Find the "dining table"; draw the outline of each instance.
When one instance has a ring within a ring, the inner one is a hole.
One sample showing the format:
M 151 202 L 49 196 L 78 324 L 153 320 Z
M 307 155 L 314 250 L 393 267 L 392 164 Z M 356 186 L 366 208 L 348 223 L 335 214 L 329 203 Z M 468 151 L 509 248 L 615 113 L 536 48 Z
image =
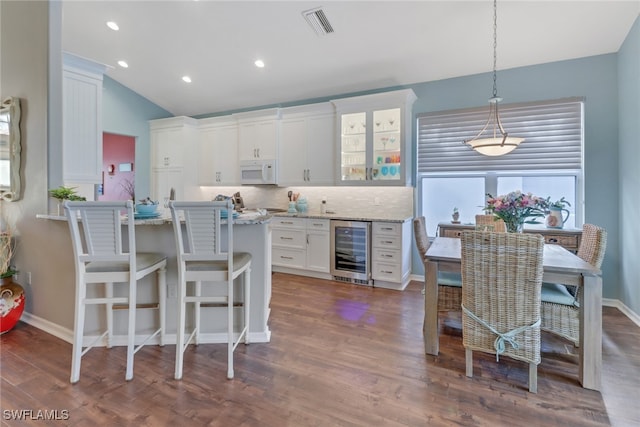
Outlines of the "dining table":
M 580 308 L 579 357 L 579 381 L 584 388 L 595 390 L 601 390 L 602 348 L 602 281 L 601 270 L 595 267 L 560 245 L 545 243 L 543 257 L 543 281 L 583 287 L 578 300 Z M 425 269 L 425 308 L 423 330 L 425 349 L 426 353 L 437 356 L 439 351 L 438 300 L 438 286 L 437 279 L 439 271 L 461 272 L 461 242 L 460 238 L 436 237 L 426 252 Z

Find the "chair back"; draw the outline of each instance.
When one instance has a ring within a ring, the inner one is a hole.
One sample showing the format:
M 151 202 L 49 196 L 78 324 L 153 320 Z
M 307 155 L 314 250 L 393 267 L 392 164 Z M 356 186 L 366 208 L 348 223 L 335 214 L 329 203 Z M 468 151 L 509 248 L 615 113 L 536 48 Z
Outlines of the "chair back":
M 169 202 L 174 228 L 179 265 L 189 262 L 208 261 L 228 261 L 228 271 L 232 271 L 233 256 L 229 256 L 233 251 L 233 222 L 232 218 L 233 206 L 231 199 L 224 201 L 173 201 Z M 228 219 L 227 233 L 221 233 L 223 219 Z M 223 244 L 227 245 L 227 251 L 222 251 Z M 184 219 L 184 232 L 181 223 Z
M 600 269 L 602 264 L 605 253 L 607 241 L 607 233 L 605 229 L 592 224 L 583 224 L 583 231 L 579 248 L 577 255 L 585 261 L 599 269 Z
M 414 234 L 416 245 L 423 263 L 426 258 L 426 253 L 430 246 L 430 243 L 427 235 L 426 228 L 426 222 L 424 216 L 420 216 L 413 219 Z
M 476 231 L 485 231 L 506 232 L 506 226 L 503 220 L 492 215 L 479 214 L 475 216 Z
M 64 207 L 70 230 L 76 265 L 76 272 L 85 273 L 86 263 L 93 263 L 104 270 L 111 263 L 116 264 L 122 270 L 136 271 L 134 214 L 133 213 L 133 201 L 65 201 Z M 122 220 L 124 211 L 130 219 L 127 226 L 128 234 L 127 245 L 123 245 Z
M 540 312 L 544 241 L 542 235 L 534 234 L 470 231 L 466 231 L 461 234 L 462 301 L 463 309 L 463 343 L 464 347 L 496 354 L 494 347 L 497 336 L 486 325 L 490 326 L 501 333 L 505 333 L 523 328 L 514 338 L 520 344 L 518 349 L 506 344 L 503 354 L 514 358 L 535 363 L 540 362 Z M 482 320 L 483 324 L 467 312 Z

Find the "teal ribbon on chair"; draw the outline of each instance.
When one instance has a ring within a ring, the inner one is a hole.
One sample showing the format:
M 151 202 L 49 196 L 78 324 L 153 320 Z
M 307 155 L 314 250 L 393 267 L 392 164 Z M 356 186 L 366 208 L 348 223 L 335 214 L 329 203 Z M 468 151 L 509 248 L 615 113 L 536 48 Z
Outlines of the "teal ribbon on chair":
M 506 342 L 516 351 L 519 347 L 519 343 L 515 340 L 515 336 L 528 329 L 538 327 L 541 323 L 541 319 L 539 319 L 534 323 L 530 325 L 526 325 L 504 333 L 501 333 L 494 328 L 489 324 L 474 314 L 463 305 L 461 305 L 463 311 L 473 319 L 484 326 L 492 332 L 497 335 L 497 337 L 494 342 L 494 347 L 496 351 L 496 361 L 499 361 L 499 355 L 504 353 L 506 349 Z

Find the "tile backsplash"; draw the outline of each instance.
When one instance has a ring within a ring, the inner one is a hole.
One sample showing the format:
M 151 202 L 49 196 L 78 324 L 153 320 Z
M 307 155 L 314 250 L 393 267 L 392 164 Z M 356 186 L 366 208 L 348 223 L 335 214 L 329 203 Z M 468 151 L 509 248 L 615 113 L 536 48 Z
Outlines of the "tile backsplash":
M 237 187 L 199 187 L 199 197 L 203 200 L 210 200 L 219 194 L 230 196 L 239 191 L 247 208 L 276 208 L 287 209 L 288 205 L 287 192 L 291 191 L 307 198 L 308 208 L 308 213 L 319 213 L 323 197 L 327 199 L 327 210 L 340 215 L 351 216 L 359 216 L 373 212 L 384 214 L 399 214 L 403 216 L 412 216 L 414 211 L 413 205 L 414 187 L 371 187 L 367 186 L 357 187 L 287 187 L 265 186 L 239 186 Z

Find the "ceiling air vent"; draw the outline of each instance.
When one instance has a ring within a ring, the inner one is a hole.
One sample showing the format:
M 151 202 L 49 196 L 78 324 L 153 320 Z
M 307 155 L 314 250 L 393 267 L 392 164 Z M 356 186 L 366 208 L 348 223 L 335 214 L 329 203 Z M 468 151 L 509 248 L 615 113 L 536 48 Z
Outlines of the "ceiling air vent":
M 317 35 L 321 36 L 329 34 L 334 32 L 333 28 L 321 7 L 316 8 L 305 11 L 303 11 L 302 14 L 311 27 L 315 31 Z

